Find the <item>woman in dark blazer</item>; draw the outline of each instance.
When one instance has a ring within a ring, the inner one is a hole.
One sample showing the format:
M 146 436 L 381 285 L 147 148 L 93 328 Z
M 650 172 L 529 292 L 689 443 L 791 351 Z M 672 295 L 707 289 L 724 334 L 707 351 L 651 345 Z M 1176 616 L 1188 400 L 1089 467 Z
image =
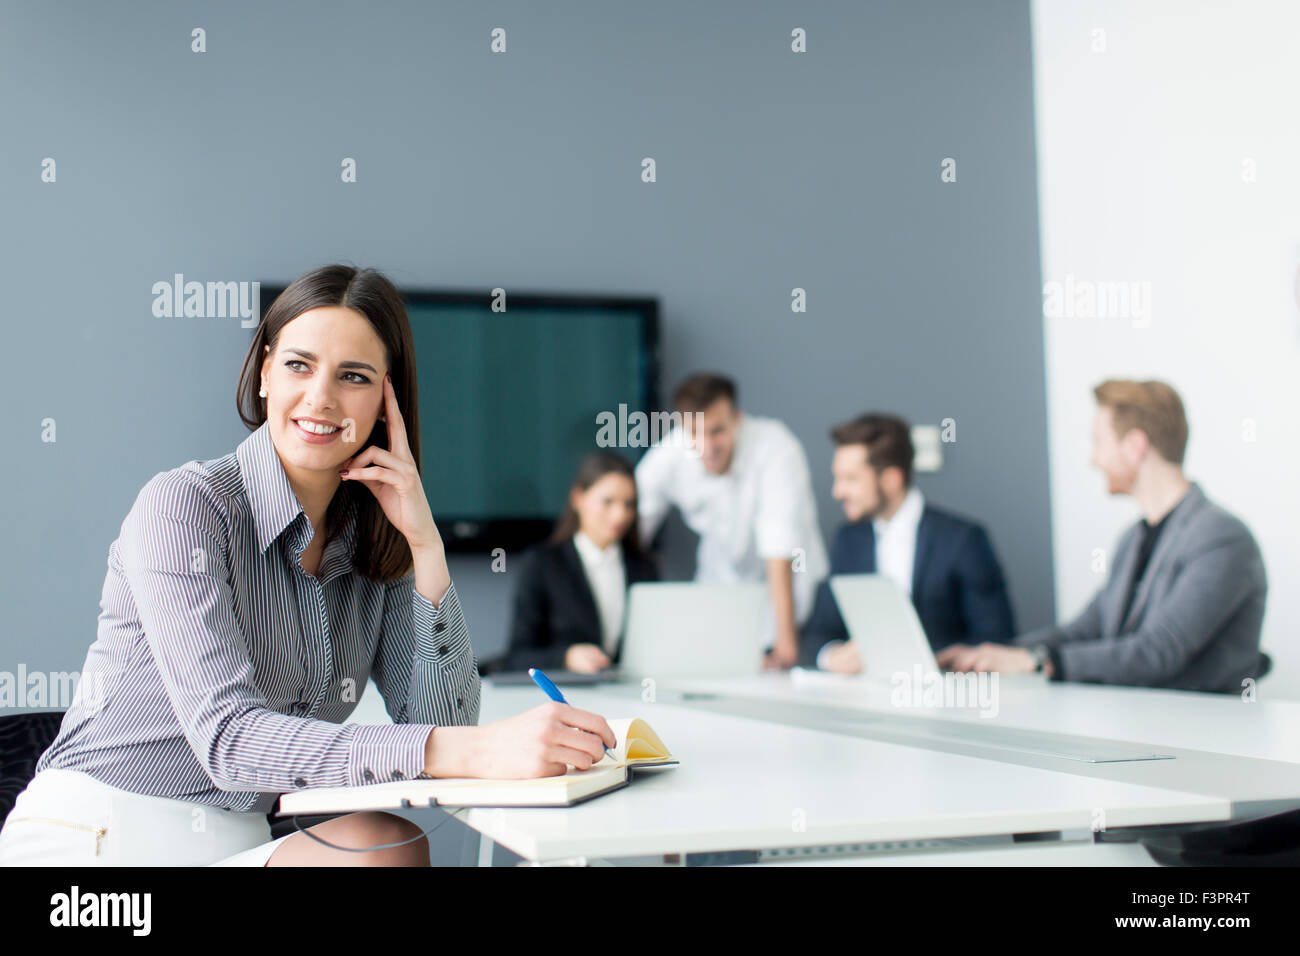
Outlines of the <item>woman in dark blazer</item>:
M 627 588 L 634 583 L 659 579 L 654 562 L 640 549 L 637 525 L 637 494 L 633 467 L 623 456 L 600 450 L 582 460 L 571 486 L 567 506 L 550 539 L 535 550 L 525 566 L 515 595 L 509 647 L 502 663 L 505 670 L 523 670 L 532 667 L 594 672 L 611 667 L 619 658 Z

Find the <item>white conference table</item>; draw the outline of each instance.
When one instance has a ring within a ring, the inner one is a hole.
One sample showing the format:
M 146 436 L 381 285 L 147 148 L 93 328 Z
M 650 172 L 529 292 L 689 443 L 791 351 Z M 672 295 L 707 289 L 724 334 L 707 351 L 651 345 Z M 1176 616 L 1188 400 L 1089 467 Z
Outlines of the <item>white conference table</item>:
M 490 840 L 533 862 L 682 861 L 687 854 L 755 850 L 764 862 L 1057 865 L 1151 865 L 1140 846 L 1092 843 L 1092 830 L 1222 820 L 1253 810 L 1300 804 L 1300 743 L 1283 731 L 1300 719 L 1300 704 L 1159 691 L 1011 681 L 1000 682 L 995 718 L 981 718 L 977 709 L 895 707 L 888 688 L 850 679 L 783 673 L 741 678 L 660 682 L 650 703 L 636 684 L 564 687 L 571 704 L 612 717 L 643 717 L 683 762 L 678 768 L 637 773 L 630 787 L 574 807 L 559 809 L 464 809 L 452 814 Z M 540 690 L 530 686 L 494 686 L 486 679 L 479 722 L 495 721 L 545 702 Z M 371 689 L 351 719 L 357 722 L 386 722 L 380 695 Z M 1063 758 L 1051 750 L 1110 753 L 1115 763 Z M 1012 843 L 1012 834 L 1060 834 L 1056 844 Z M 1173 759 L 1123 759 L 1154 754 Z
M 748 677 L 720 679 L 683 678 L 668 682 L 662 689 L 670 694 L 715 693 L 728 697 L 854 708 L 916 717 L 969 721 L 1050 732 L 1129 741 L 1134 743 L 1223 753 L 1300 763 L 1300 701 L 1262 697 L 1251 702 L 1229 695 L 1050 681 L 1020 677 L 999 680 L 997 714 L 992 718 L 981 717 L 978 708 L 899 708 L 891 702 L 892 688 L 887 682 L 798 670 L 784 673 L 771 672 Z
M 798 671 L 725 679 L 680 679 L 657 687 L 657 698 L 712 710 L 898 742 L 1121 781 L 1210 794 L 1230 800 L 1236 818 L 1300 807 L 1300 701 L 1128 687 L 1076 684 L 1021 677 L 999 681 L 992 716 L 982 716 L 979 706 L 898 707 L 889 683 Z M 1087 763 L 1049 755 L 1050 751 L 1155 752 L 1175 759 Z

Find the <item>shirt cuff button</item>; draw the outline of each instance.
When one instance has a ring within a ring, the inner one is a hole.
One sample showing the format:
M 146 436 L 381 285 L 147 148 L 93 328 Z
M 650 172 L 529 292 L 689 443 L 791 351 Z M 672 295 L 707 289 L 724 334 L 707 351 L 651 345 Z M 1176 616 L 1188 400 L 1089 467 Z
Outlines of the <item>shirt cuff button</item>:
M 363 776 L 366 781 L 374 781 L 374 775 L 370 769 L 366 768 L 364 771 Z
M 300 776 L 294 779 L 293 783 L 295 787 L 301 788 L 307 785 L 306 779 Z
M 391 773 L 394 779 L 399 780 L 404 779 L 404 774 L 399 770 L 393 770 Z

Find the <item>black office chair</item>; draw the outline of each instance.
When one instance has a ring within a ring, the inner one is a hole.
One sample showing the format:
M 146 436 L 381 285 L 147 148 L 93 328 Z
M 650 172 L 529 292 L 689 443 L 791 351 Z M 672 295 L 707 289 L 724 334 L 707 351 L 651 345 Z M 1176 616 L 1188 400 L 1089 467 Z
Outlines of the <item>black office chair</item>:
M 17 714 L 0 717 L 0 826 L 5 821 L 17 798 L 35 775 L 35 766 L 41 755 L 57 737 L 65 711 L 43 711 Z
M 1154 860 L 1166 866 L 1289 867 L 1300 866 L 1300 810 L 1290 810 L 1245 820 L 1214 823 L 1181 824 L 1129 828 L 1113 833 L 1102 832 L 1095 835 L 1095 842 L 1138 842 Z M 1256 680 L 1266 675 L 1272 668 L 1272 659 L 1261 651 Z
M 1145 848 L 1154 861 L 1166 866 L 1293 867 L 1300 865 L 1300 810 L 1290 810 L 1241 821 L 1137 827 L 1116 831 L 1101 831 L 1093 839 L 1099 843 L 1137 843 Z
M 504 652 L 496 656 L 479 660 L 477 666 L 480 676 L 485 677 L 491 676 L 495 674 L 508 671 L 506 656 Z
M 1256 680 L 1262 679 L 1272 668 L 1272 661 L 1269 655 L 1260 651 L 1260 656 Z

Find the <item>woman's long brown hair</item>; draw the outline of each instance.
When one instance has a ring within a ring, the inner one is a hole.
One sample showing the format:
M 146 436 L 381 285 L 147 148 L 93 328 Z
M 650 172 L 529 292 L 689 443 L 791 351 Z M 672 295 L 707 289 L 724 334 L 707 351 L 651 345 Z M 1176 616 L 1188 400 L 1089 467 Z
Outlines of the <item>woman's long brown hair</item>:
M 395 394 L 406 427 L 407 439 L 417 470 L 421 470 L 421 460 L 415 353 L 408 315 L 400 294 L 387 277 L 376 271 L 338 264 L 317 268 L 294 281 L 271 304 L 257 330 L 242 368 L 237 387 L 237 406 L 241 419 L 254 431 L 266 421 L 266 400 L 260 397 L 260 373 L 268 345 L 274 355 L 280 333 L 288 323 L 309 310 L 338 305 L 358 312 L 370 322 L 385 348 Z M 327 508 L 325 537 L 327 541 L 338 531 L 349 509 L 356 507 L 356 538 L 352 567 L 364 577 L 385 583 L 405 576 L 414 566 L 408 542 L 387 518 L 374 495 L 360 483 L 342 482 Z M 369 437 L 358 449 L 358 454 L 370 445 L 388 450 L 387 422 L 377 422 Z

